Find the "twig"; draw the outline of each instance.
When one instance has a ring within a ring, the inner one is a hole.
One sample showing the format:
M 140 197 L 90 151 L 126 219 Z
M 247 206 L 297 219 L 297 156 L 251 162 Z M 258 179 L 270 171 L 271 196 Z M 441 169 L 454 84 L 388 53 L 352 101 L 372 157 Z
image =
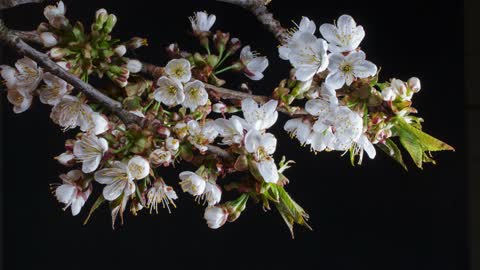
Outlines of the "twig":
M 272 13 L 269 12 L 266 6 L 270 0 L 216 0 L 222 2 L 229 3 L 243 8 L 253 13 L 257 18 L 277 39 L 281 44 L 284 40 L 288 38 L 288 31 L 282 27 L 279 21 L 274 18 Z
M 112 99 L 99 91 L 92 86 L 65 70 L 50 59 L 47 55 L 36 50 L 26 43 L 17 35 L 19 31 L 11 31 L 5 26 L 4 22 L 0 18 L 0 42 L 9 47 L 16 50 L 20 54 L 28 57 L 35 61 L 46 70 L 69 83 L 78 90 L 84 93 L 91 98 L 104 105 L 108 109 L 115 113 L 125 124 L 136 123 L 140 125 L 144 124 L 142 118 L 123 109 L 121 103 Z
M 0 0 L 0 10 L 2 10 L 14 7 L 20 5 L 32 3 L 40 3 L 46 1 L 44 0 Z

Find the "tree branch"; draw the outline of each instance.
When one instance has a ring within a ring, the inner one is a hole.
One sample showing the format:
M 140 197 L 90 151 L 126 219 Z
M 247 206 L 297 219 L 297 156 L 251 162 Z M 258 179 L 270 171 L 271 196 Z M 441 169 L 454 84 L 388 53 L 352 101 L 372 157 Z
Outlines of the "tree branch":
M 277 39 L 281 43 L 285 41 L 288 37 L 288 31 L 282 27 L 279 21 L 274 18 L 272 13 L 268 11 L 266 6 L 271 0 L 216 0 L 222 2 L 229 3 L 243 8 L 253 13 L 257 18 Z
M 20 54 L 28 57 L 35 61 L 46 70 L 64 80 L 80 91 L 84 93 L 89 97 L 104 105 L 108 109 L 113 112 L 126 124 L 135 123 L 142 125 L 144 120 L 142 118 L 123 109 L 121 103 L 112 99 L 99 91 L 92 86 L 65 70 L 50 59 L 47 55 L 36 50 L 23 41 L 19 36 L 17 31 L 11 31 L 7 28 L 2 20 L 0 20 L 0 42 L 9 47 L 16 50 Z
M 32 3 L 40 3 L 46 1 L 44 0 L 0 0 L 0 10 L 2 10 L 14 7 L 20 5 Z

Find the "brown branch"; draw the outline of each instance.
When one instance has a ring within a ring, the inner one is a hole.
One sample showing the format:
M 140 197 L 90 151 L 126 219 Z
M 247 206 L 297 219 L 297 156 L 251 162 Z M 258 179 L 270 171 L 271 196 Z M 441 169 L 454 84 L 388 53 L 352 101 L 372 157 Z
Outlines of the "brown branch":
M 257 18 L 264 26 L 268 30 L 275 36 L 281 44 L 288 36 L 288 31 L 282 27 L 279 21 L 274 18 L 272 13 L 268 11 L 266 6 L 271 0 L 218 0 L 216 1 L 228 3 L 244 8 L 254 14 Z
M 46 70 L 64 80 L 70 84 L 75 88 L 94 100 L 102 104 L 108 109 L 113 112 L 126 124 L 135 123 L 142 125 L 144 120 L 142 118 L 123 109 L 121 103 L 112 99 L 99 91 L 92 86 L 65 70 L 50 59 L 47 55 L 36 50 L 26 43 L 17 35 L 19 31 L 11 31 L 7 28 L 2 20 L 0 20 L 0 42 L 5 45 L 15 50 L 20 54 L 28 57 L 35 61 Z
M 258 95 L 254 95 L 249 93 L 238 91 L 216 86 L 208 83 L 204 83 L 206 89 L 210 91 L 216 93 L 214 94 L 222 99 L 233 100 L 242 100 L 250 98 L 261 104 L 265 103 L 273 99 L 266 96 Z M 161 76 L 165 75 L 163 68 L 152 64 L 143 62 L 141 72 L 154 78 L 158 78 Z M 308 113 L 304 110 L 299 108 L 292 112 L 283 107 L 278 107 L 277 110 L 288 115 L 293 116 L 298 116 L 305 115 Z
M 0 10 L 2 10 L 14 7 L 20 5 L 32 3 L 40 3 L 46 1 L 44 0 L 0 0 Z

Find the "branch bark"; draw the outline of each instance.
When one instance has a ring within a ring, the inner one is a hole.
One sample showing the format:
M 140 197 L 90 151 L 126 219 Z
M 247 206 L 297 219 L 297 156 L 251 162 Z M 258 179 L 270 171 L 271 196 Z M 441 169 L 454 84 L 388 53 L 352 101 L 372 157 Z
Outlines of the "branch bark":
M 218 0 L 216 1 L 232 4 L 248 10 L 256 16 L 259 21 L 263 24 L 265 28 L 271 32 L 277 39 L 281 43 L 288 38 L 288 31 L 284 28 L 283 28 L 278 20 L 276 20 L 271 12 L 269 12 L 266 5 L 271 1 L 269 0 Z
M 126 124 L 135 123 L 142 125 L 144 120 L 142 118 L 123 109 L 121 103 L 112 99 L 99 91 L 92 86 L 65 70 L 50 59 L 47 55 L 36 50 L 22 40 L 19 36 L 17 31 L 11 31 L 7 28 L 2 20 L 0 20 L 0 42 L 9 47 L 15 50 L 20 54 L 28 57 L 35 61 L 46 70 L 55 75 L 61 78 L 70 84 L 75 88 L 94 100 L 102 104 L 108 109 L 113 112 Z

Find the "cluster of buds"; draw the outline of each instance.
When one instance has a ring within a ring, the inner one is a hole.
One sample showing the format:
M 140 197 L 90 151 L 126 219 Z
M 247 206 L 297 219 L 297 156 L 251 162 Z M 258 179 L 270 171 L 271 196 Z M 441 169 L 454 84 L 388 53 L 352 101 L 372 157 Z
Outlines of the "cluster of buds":
M 120 87 L 126 87 L 130 73 L 138 73 L 141 69 L 141 63 L 137 60 L 124 57 L 128 49 L 132 50 L 138 48 L 147 44 L 146 40 L 137 37 L 123 43 L 111 38 L 111 33 L 117 22 L 117 18 L 114 14 L 110 14 L 104 9 L 100 9 L 96 12 L 94 21 L 91 25 L 91 32 L 87 33 L 83 24 L 79 21 L 73 25 L 65 18 L 66 9 L 64 4 L 61 0 L 56 6 L 48 6 L 44 13 L 49 23 L 41 23 L 37 29 L 37 31 L 45 47 L 50 48 L 48 55 L 60 65 L 74 74 L 86 81 L 91 73 L 94 73 L 101 78 L 104 74 Z

